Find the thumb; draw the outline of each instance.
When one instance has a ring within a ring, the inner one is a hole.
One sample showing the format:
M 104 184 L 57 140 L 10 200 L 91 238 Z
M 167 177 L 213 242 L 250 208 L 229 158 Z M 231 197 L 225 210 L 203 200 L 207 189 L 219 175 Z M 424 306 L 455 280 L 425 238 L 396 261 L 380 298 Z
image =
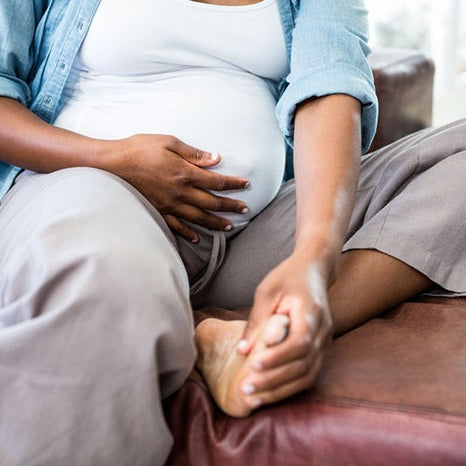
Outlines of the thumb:
M 204 151 L 195 147 L 189 145 L 185 143 L 180 140 L 175 138 L 172 145 L 169 149 L 190 163 L 199 167 L 209 167 L 215 165 L 219 163 L 221 158 L 220 154 L 213 152 Z

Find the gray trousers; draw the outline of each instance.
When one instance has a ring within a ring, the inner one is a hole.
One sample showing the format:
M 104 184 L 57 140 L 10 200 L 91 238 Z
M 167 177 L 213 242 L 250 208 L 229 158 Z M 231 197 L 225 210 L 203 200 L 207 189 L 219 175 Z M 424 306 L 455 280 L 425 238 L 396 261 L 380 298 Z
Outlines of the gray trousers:
M 285 184 L 275 200 L 244 230 L 233 236 L 201 229 L 201 241 L 197 246 L 172 235 L 157 211 L 131 186 L 109 173 L 89 168 L 74 168 L 41 175 L 24 172 L 0 206 L 0 418 L 0 464 L 45 466 L 144 465 L 163 464 L 173 443 L 163 417 L 161 399 L 176 390 L 189 374 L 196 357 L 191 307 L 213 305 L 231 307 L 251 305 L 255 287 L 269 270 L 291 253 L 294 245 L 295 196 L 293 182 Z M 449 295 L 466 294 L 466 191 L 463 186 L 466 175 L 466 121 L 435 130 L 423 131 L 363 158 L 360 187 L 344 250 L 370 247 L 388 253 L 419 269 L 440 285 L 440 292 Z

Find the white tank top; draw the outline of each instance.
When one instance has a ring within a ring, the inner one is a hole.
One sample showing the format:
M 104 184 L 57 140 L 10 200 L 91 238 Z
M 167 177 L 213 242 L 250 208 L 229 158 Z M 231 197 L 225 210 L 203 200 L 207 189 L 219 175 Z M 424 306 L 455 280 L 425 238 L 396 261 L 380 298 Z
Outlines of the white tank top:
M 246 191 L 228 191 L 220 194 L 245 201 L 250 209 L 248 214 L 219 214 L 230 219 L 237 228 L 245 225 L 249 219 L 261 211 L 275 196 L 281 183 L 284 169 L 285 149 L 282 135 L 275 117 L 276 84 L 288 71 L 285 42 L 276 0 L 265 0 L 248 6 L 220 6 L 186 0 L 102 0 L 67 82 L 56 125 L 93 137 L 108 139 L 117 139 L 139 133 L 172 134 L 187 143 L 204 150 L 222 154 L 223 161 L 213 170 L 226 174 L 246 177 L 252 186 Z

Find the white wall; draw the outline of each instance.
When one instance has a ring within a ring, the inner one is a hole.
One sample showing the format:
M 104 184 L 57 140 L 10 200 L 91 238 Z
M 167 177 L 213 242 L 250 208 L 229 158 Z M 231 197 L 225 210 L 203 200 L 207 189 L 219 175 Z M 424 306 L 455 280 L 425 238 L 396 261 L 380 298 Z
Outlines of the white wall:
M 436 71 L 434 101 L 434 124 L 441 124 L 462 117 L 466 117 L 466 0 L 392 0 L 386 3 L 379 0 L 365 0 L 369 11 L 371 46 L 375 48 L 381 46 L 411 48 L 417 48 L 430 55 L 436 63 Z

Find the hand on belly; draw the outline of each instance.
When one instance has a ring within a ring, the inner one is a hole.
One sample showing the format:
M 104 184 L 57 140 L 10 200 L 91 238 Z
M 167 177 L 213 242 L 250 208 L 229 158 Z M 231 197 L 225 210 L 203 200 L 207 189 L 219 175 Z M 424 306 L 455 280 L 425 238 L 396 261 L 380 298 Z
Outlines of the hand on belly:
M 206 169 L 220 163 L 221 155 L 202 151 L 185 143 L 173 136 L 148 134 L 140 134 L 123 139 L 114 141 L 105 141 L 112 155 L 108 159 L 107 170 L 126 180 L 147 198 L 163 216 L 172 230 L 194 242 L 198 241 L 197 233 L 188 227 L 183 220 L 213 229 L 229 231 L 233 228 L 231 221 L 218 215 L 219 212 L 235 212 L 241 215 L 247 214 L 249 210 L 245 202 L 222 196 L 221 192 L 235 190 L 240 191 L 248 188 L 250 184 L 246 178 L 235 176 L 228 176 Z M 208 191 L 219 192 L 214 194 Z
M 197 235 L 183 221 L 221 230 L 243 227 L 274 198 L 281 184 L 284 169 L 285 153 L 284 141 L 274 114 L 275 101 L 268 87 L 262 80 L 247 73 L 227 73 L 206 69 L 202 76 L 190 71 L 184 76 L 178 73 L 146 84 L 127 82 L 122 90 L 121 83 L 110 80 L 83 82 L 59 113 L 56 125 L 95 138 L 108 140 L 113 149 L 110 158 L 118 161 L 109 163 L 108 169 L 130 182 L 163 214 L 173 231 L 195 242 Z M 210 153 L 222 154 L 217 160 L 209 160 Z M 205 154 L 198 160 L 196 148 Z M 250 187 L 245 188 L 246 181 L 250 182 Z

